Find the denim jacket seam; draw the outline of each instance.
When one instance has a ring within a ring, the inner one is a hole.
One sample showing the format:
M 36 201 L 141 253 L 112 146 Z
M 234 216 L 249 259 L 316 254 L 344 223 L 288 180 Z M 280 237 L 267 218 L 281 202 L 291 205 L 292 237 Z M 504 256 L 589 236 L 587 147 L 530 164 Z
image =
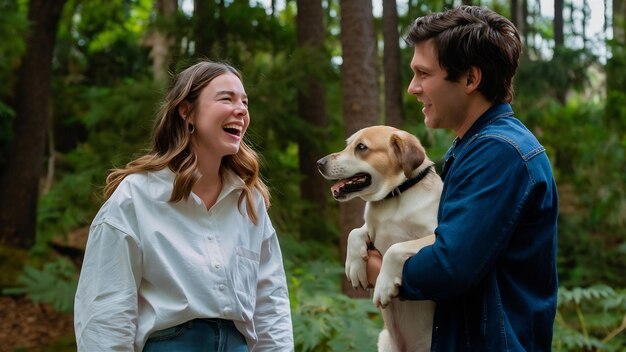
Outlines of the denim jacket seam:
M 500 293 L 499 291 L 496 292 L 497 296 L 497 306 L 499 311 L 498 314 L 500 315 L 499 320 L 500 330 L 504 345 L 505 352 L 509 350 L 508 345 L 507 335 L 503 316 L 504 315 Z
M 517 143 L 511 139 L 506 137 L 505 135 L 499 133 L 495 133 L 491 132 L 492 133 L 484 133 L 476 136 L 476 138 L 488 138 L 490 137 L 499 139 L 504 141 L 513 147 L 518 153 L 524 162 L 527 162 L 535 156 L 540 154 L 545 151 L 544 147 L 540 145 L 537 146 L 524 153 Z

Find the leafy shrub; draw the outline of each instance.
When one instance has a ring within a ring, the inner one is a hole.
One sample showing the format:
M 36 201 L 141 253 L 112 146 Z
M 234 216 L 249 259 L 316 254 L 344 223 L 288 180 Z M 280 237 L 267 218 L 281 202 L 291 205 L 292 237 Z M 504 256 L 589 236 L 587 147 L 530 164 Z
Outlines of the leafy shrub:
M 69 261 L 62 258 L 56 260 L 45 264 L 42 269 L 38 269 L 31 266 L 26 266 L 23 273 L 18 277 L 17 282 L 21 287 L 2 290 L 3 294 L 26 294 L 33 301 L 37 303 L 45 303 L 49 304 L 56 310 L 62 312 L 69 312 L 73 311 L 73 305 L 77 284 L 77 275 L 75 266 Z
M 306 262 L 301 266 L 293 269 L 289 279 L 289 284 L 296 351 L 375 351 L 377 335 L 382 327 L 379 312 L 370 299 L 354 299 L 342 294 L 340 287 L 341 278 L 344 274 L 343 268 L 338 263 L 323 260 Z
M 623 333 L 626 328 L 626 290 L 617 290 L 605 285 L 597 285 L 586 288 L 576 287 L 570 289 L 561 287 L 559 293 L 558 308 L 554 332 L 553 347 L 555 351 L 623 351 L 623 347 L 626 346 L 626 337 Z

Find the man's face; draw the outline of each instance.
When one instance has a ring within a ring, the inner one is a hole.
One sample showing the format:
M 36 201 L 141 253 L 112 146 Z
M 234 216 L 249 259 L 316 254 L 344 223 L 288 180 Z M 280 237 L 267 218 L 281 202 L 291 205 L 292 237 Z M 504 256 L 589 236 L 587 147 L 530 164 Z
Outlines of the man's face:
M 447 71 L 439 65 L 438 55 L 432 39 L 415 44 L 413 57 L 411 63 L 411 68 L 414 74 L 408 88 L 408 93 L 415 96 L 422 103 L 425 125 L 430 128 L 448 128 L 456 131 L 460 129 L 466 118 L 467 112 L 468 96 L 466 87 L 467 75 L 461 75 L 459 82 L 446 81 Z

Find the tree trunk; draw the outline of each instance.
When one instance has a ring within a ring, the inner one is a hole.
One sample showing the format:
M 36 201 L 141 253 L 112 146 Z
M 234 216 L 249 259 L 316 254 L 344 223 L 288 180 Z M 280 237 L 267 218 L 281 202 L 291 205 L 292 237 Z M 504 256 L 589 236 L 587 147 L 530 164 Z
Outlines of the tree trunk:
M 624 44 L 626 43 L 626 0 L 612 0 L 613 27 L 612 25 L 613 33 L 613 37 L 617 43 Z
M 214 16 L 214 12 L 217 11 L 216 5 L 214 1 L 198 0 L 194 0 L 194 10 L 193 14 L 194 26 L 194 33 L 195 43 L 194 56 L 198 58 L 211 58 L 211 51 L 215 37 L 213 32 L 216 27 Z
M 379 124 L 379 102 L 376 63 L 376 45 L 371 0 L 340 0 L 341 25 L 342 69 L 341 85 L 343 98 L 342 107 L 344 122 L 344 131 L 346 138 L 363 127 Z M 340 249 L 345 262 L 347 236 L 352 229 L 362 226 L 364 203 L 360 200 L 355 200 L 340 204 L 340 228 L 341 234 Z M 345 279 L 343 285 L 344 292 L 349 295 L 368 296 L 365 291 L 354 291 Z M 363 292 L 366 294 L 357 294 Z
M 564 4 L 564 0 L 554 0 L 554 20 L 553 25 L 554 33 L 555 47 L 564 46 L 564 20 L 563 16 Z
M 564 4 L 564 0 L 555 0 L 554 5 L 554 20 L 553 25 L 555 46 L 554 47 L 554 51 L 553 60 L 556 60 L 561 53 L 560 49 L 564 47 L 564 21 L 563 14 Z M 561 104 L 565 104 L 567 96 L 567 88 L 563 87 L 566 89 L 558 89 L 556 93 L 556 97 Z
M 28 248 L 34 244 L 36 233 L 36 217 L 40 177 L 44 171 L 44 154 L 50 121 L 50 109 L 52 60 L 58 24 L 66 0 L 31 0 L 29 4 L 28 17 L 31 24 L 31 30 L 27 39 L 27 48 L 20 68 L 15 97 L 15 107 L 16 115 L 13 138 L 9 144 L 7 162 L 0 178 L 0 243 L 21 248 Z
M 385 124 L 400 128 L 404 121 L 402 100 L 403 90 L 401 76 L 401 59 L 399 43 L 400 37 L 398 27 L 398 17 L 396 0 L 388 0 L 383 2 L 383 16 L 382 21 L 384 45 L 383 61 L 384 77 L 385 115 Z
M 172 55 L 171 49 L 175 43 L 175 37 L 169 33 L 168 28 L 172 28 L 175 26 L 164 26 L 165 23 L 170 23 L 174 21 L 176 13 L 178 9 L 178 0 L 155 0 L 154 6 L 157 17 L 157 28 L 150 34 L 149 43 L 151 47 L 150 55 L 153 61 L 153 77 L 156 82 L 167 82 L 169 75 L 169 67 Z
M 527 11 L 527 4 L 526 0 L 511 0 L 511 20 L 518 30 L 522 39 L 525 45 L 527 43 L 526 31 Z
M 301 231 L 302 238 L 312 240 L 320 237 L 320 221 L 325 214 L 327 199 L 326 192 L 321 191 L 328 187 L 326 182 L 317 170 L 316 162 L 323 154 L 319 146 L 319 141 L 323 136 L 313 133 L 317 138 L 306 136 L 299 138 L 299 158 L 300 172 L 303 176 L 300 185 L 300 192 L 303 199 L 308 205 L 303 209 Z M 323 23 L 324 14 L 321 0 L 297 0 L 297 17 L 296 15 L 298 44 L 301 48 L 315 52 L 322 52 L 324 48 L 325 33 Z M 315 75 L 310 73 L 306 78 L 306 87 L 298 92 L 298 107 L 300 117 L 313 126 L 315 131 L 323 130 L 327 124 L 324 84 Z

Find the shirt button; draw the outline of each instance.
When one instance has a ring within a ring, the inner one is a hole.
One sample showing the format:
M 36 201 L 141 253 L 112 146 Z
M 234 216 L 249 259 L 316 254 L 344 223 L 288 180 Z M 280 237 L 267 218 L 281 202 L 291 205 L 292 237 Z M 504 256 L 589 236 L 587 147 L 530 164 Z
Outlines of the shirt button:
M 224 291 L 226 287 L 224 286 L 226 285 L 220 284 L 219 286 L 219 290 L 222 291 Z
M 215 268 L 217 269 L 221 268 L 221 264 L 217 263 L 216 265 L 215 263 Z
M 231 313 L 231 310 L 228 308 L 224 308 L 222 311 L 222 315 L 225 316 Z
M 206 238 L 208 238 L 208 240 L 213 240 L 214 238 L 214 236 L 210 235 Z

